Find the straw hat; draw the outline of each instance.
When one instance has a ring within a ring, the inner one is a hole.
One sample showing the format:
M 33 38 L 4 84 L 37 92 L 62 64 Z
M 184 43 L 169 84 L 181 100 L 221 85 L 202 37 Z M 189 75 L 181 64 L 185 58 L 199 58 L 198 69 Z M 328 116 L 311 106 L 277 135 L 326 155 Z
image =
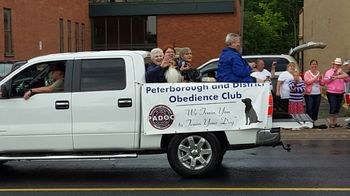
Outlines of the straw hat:
M 340 58 L 336 58 L 333 63 L 337 65 L 342 65 L 343 63 L 342 64 L 342 59 Z

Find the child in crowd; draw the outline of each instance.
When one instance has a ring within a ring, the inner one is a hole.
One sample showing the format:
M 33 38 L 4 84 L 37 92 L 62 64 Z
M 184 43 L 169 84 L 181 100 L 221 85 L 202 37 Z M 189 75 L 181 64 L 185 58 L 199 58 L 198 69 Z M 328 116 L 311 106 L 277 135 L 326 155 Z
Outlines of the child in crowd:
M 288 108 L 288 113 L 291 114 L 303 114 L 304 112 L 304 105 L 303 100 L 304 96 L 303 95 L 305 88 L 305 86 L 303 80 L 301 79 L 299 71 L 294 71 L 293 74 L 293 80 L 289 82 L 290 94 Z

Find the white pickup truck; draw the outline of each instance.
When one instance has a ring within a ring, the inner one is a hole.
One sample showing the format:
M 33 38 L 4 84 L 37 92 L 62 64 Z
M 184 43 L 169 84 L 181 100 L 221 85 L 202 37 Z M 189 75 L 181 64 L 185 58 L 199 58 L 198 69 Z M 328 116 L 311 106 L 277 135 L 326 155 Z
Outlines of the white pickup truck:
M 298 121 L 291 118 L 272 120 L 272 99 L 267 88 L 262 84 L 253 84 L 213 83 L 145 84 L 145 61 L 148 57 L 148 51 L 103 51 L 98 52 L 62 53 L 33 58 L 0 81 L 0 164 L 10 161 L 29 160 L 99 159 L 134 158 L 141 154 L 167 153 L 169 163 L 176 172 L 183 176 L 201 176 L 210 174 L 220 165 L 226 150 L 282 145 L 280 137 L 280 127 L 290 128 L 311 127 L 312 122 L 300 116 Z M 64 91 L 35 94 L 28 100 L 23 99 L 24 93 L 32 88 L 43 86 L 50 84 L 50 72 L 53 66 L 63 66 L 65 71 Z M 260 120 L 247 117 L 248 110 L 242 100 L 248 96 L 252 99 L 251 106 L 255 106 L 256 114 Z

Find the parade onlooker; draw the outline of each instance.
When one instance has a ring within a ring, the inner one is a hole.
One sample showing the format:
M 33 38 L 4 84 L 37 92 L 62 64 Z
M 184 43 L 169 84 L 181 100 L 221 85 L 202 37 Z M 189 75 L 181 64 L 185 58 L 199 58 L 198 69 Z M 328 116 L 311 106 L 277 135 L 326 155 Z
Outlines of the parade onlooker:
M 263 59 L 258 59 L 256 62 L 256 69 L 252 74 L 251 72 L 251 76 L 256 78 L 258 82 L 272 81 L 271 80 L 271 78 L 274 77 L 276 64 L 276 61 L 273 62 L 271 68 L 271 72 L 265 69 L 265 64 Z
M 301 114 L 305 113 L 304 110 L 304 101 L 303 103 L 304 98 L 303 94 L 305 89 L 304 83 L 301 77 L 300 78 L 300 74 L 298 71 L 294 71 L 293 74 L 293 80 L 289 82 L 288 87 L 289 85 L 290 92 L 288 108 L 288 113 L 291 114 Z
M 314 122 L 315 122 L 318 118 L 319 109 L 321 100 L 322 88 L 323 84 L 324 85 L 322 73 L 318 70 L 318 61 L 316 60 L 311 60 L 310 63 L 310 70 L 306 71 L 304 74 L 305 91 L 304 94 L 306 106 L 306 112 L 311 118 Z M 314 127 L 316 127 L 317 128 L 314 123 Z
M 347 72 L 344 74 L 339 75 L 338 78 L 346 78 L 350 76 L 350 60 L 345 60 L 347 61 L 344 61 L 342 69 L 343 70 Z M 348 94 L 350 93 L 350 81 L 348 81 L 347 83 L 346 81 L 345 88 L 345 93 Z M 345 102 L 348 106 L 349 107 L 350 105 L 349 96 L 345 96 L 346 99 Z M 350 129 L 350 121 L 347 120 L 350 120 L 349 118 L 345 121 L 349 121 L 348 122 L 346 126 L 347 129 Z
M 290 94 L 289 82 L 293 80 L 294 79 L 293 74 L 295 70 L 296 66 L 297 65 L 293 62 L 290 62 L 287 66 L 287 71 L 282 72 L 278 78 L 276 90 L 276 95 L 279 100 L 280 106 L 284 111 L 288 111 L 289 100 Z
M 239 35 L 232 33 L 226 35 L 225 42 L 227 47 L 223 49 L 219 59 L 218 65 L 217 76 L 217 82 L 226 82 L 247 83 L 252 83 L 253 79 L 250 76 L 252 69 L 248 64 L 242 57 L 240 53 L 241 47 L 241 41 Z
M 342 71 L 340 67 L 342 64 L 342 62 L 341 58 L 336 58 L 333 62 L 332 68 L 331 68 L 326 72 L 324 77 L 323 80 L 326 86 L 327 90 L 327 96 L 329 104 L 330 109 L 329 112 L 329 127 L 332 128 L 336 127 L 340 127 L 342 126 L 337 123 L 337 120 L 342 103 L 343 99 L 343 95 L 345 90 L 345 82 L 349 82 L 349 77 L 347 77 L 343 78 L 346 73 Z

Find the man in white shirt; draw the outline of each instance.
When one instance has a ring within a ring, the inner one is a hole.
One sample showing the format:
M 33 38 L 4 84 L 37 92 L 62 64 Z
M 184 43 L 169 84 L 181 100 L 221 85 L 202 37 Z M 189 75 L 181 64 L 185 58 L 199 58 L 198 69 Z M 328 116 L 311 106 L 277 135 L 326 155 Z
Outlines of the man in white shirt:
M 251 72 L 251 76 L 256 78 L 257 80 L 257 82 L 261 82 L 270 81 L 273 76 L 274 78 L 276 63 L 276 61 L 273 61 L 271 68 L 271 73 L 267 70 L 265 68 L 265 64 L 263 59 L 258 59 L 256 62 L 256 72 L 255 70 L 252 74 Z

